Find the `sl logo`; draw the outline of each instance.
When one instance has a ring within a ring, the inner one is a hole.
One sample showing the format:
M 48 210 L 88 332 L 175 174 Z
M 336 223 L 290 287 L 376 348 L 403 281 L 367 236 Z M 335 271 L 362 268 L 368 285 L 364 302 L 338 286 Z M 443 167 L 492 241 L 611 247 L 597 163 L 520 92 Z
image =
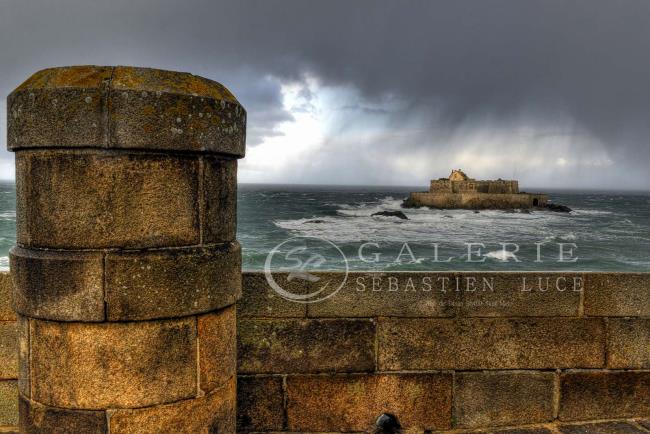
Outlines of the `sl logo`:
M 265 277 L 270 286 L 279 296 L 290 301 L 301 303 L 315 303 L 331 297 L 339 291 L 346 282 L 349 269 L 347 259 L 339 247 L 330 241 L 316 237 L 303 237 L 297 236 L 284 241 L 273 248 L 267 256 L 264 268 Z M 340 268 L 341 262 L 344 266 L 344 272 L 328 273 L 321 273 L 329 269 Z

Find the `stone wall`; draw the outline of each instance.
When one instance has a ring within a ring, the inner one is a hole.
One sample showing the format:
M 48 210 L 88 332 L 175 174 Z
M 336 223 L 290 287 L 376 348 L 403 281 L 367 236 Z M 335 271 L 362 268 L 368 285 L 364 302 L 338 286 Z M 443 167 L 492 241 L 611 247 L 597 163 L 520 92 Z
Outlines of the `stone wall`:
M 322 302 L 307 305 L 290 302 L 278 297 L 269 287 L 262 273 L 243 273 L 243 297 L 238 304 L 238 428 L 240 432 L 364 432 L 370 430 L 380 412 L 393 412 L 408 432 L 421 433 L 455 429 L 472 430 L 493 426 L 530 426 L 526 433 L 640 433 L 650 414 L 650 274 L 459 273 L 352 273 L 338 294 Z M 0 432 L 15 429 L 18 415 L 16 324 L 10 305 L 11 282 L 6 272 L 0 275 L 0 313 L 3 319 L 1 335 Z
M 430 181 L 430 192 L 447 193 L 464 193 L 471 192 L 497 194 L 519 194 L 518 181 L 514 180 L 476 180 L 472 179 L 459 181 L 454 181 L 446 179 L 440 179 Z
M 424 433 L 455 429 L 470 431 L 487 427 L 532 426 L 526 433 L 577 432 L 642 432 L 642 420 L 580 426 L 587 420 L 650 419 L 650 274 L 456 273 L 352 273 L 339 293 L 324 301 L 306 305 L 285 301 L 270 290 L 262 274 L 244 273 L 243 297 L 238 305 L 239 429 L 245 432 L 368 432 L 381 412 L 394 413 L 408 432 Z
M 13 310 L 11 301 L 12 287 L 10 275 L 6 272 L 0 272 L 0 395 L 0 432 L 11 432 L 17 429 L 18 421 L 18 339 L 18 327 L 16 315 Z
M 457 208 L 466 209 L 496 209 L 519 208 L 530 208 L 534 206 L 535 199 L 537 199 L 538 205 L 542 205 L 546 203 L 547 199 L 545 195 L 520 193 L 518 194 L 500 194 L 474 193 L 470 192 L 454 194 L 422 192 L 411 192 L 407 202 L 416 206 L 426 206 L 443 209 L 453 209 Z

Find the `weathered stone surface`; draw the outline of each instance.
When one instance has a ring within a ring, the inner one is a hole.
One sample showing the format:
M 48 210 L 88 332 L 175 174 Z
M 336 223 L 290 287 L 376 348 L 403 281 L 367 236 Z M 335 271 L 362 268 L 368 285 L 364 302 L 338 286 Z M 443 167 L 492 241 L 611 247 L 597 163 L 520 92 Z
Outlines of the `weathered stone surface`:
M 14 380 L 8 380 L 4 381 L 0 381 L 0 426 L 15 426 L 18 422 L 18 391 L 17 382 Z
M 166 247 L 199 244 L 199 171 L 197 157 L 175 155 L 167 156 L 156 154 L 123 154 L 97 150 L 91 151 L 44 150 L 19 152 L 16 156 L 17 192 L 17 240 L 22 246 L 67 249 L 101 248 L 110 247 L 133 248 Z
M 30 323 L 28 318 L 22 316 L 18 316 L 17 326 L 18 332 L 18 386 L 20 393 L 28 398 L 31 396 L 30 383 L 30 335 L 29 331 Z
M 474 319 L 383 319 L 379 321 L 378 342 L 379 370 L 466 369 L 529 369 L 603 367 L 605 362 L 605 328 L 601 319 L 529 318 L 506 319 L 502 318 Z
M 473 428 L 495 426 L 514 426 L 545 422 L 553 420 L 554 373 L 542 372 L 485 371 L 457 373 L 455 378 L 454 411 L 458 428 Z
M 586 288 L 584 302 L 584 311 L 586 315 L 595 316 L 650 316 L 650 273 L 586 273 Z
M 200 316 L 198 318 L 199 361 L 200 387 L 204 392 L 208 392 L 222 385 L 236 374 L 236 308 L 232 306 L 219 311 Z
M 562 434 L 638 434 L 647 433 L 647 431 L 639 429 L 638 427 L 630 423 L 624 422 L 619 422 L 606 422 L 582 424 L 560 425 L 558 427 L 558 431 Z
M 145 68 L 115 67 L 111 84 L 110 113 L 111 131 L 110 142 L 112 146 L 123 148 L 136 148 L 215 152 L 244 157 L 246 114 L 243 108 L 226 88 L 219 83 L 189 74 Z
M 105 288 L 108 320 L 113 321 L 138 320 L 184 316 L 211 311 L 234 304 L 241 292 L 241 249 L 238 242 L 206 247 L 179 248 L 144 251 L 124 251 L 106 254 Z
M 305 373 L 328 372 L 358 372 L 375 370 L 375 353 L 374 349 L 375 325 L 374 320 L 328 319 L 241 319 L 238 323 L 238 372 L 243 374 L 248 373 Z
M 4 321 L 0 323 L 0 379 L 16 379 L 18 375 L 18 326 L 16 321 Z
M 235 240 L 236 236 L 237 215 L 236 211 L 237 201 L 237 161 L 220 159 L 212 156 L 204 156 L 202 160 L 203 168 L 203 207 L 204 211 L 203 224 L 203 243 L 212 243 Z
M 292 376 L 287 377 L 287 400 L 288 430 L 304 432 L 342 432 L 371 430 L 377 417 L 384 412 L 395 414 L 405 429 L 420 430 L 449 429 L 451 424 L 452 374 L 434 373 L 422 374 L 376 375 Z
M 19 409 L 21 433 L 30 434 L 69 434 L 73 433 L 94 434 L 104 434 L 108 433 L 105 411 L 70 410 L 72 409 L 53 408 L 31 401 L 21 395 L 18 401 Z
M 0 321 L 12 321 L 17 319 L 12 304 L 13 294 L 13 288 L 12 275 L 8 272 L 0 272 Z
M 109 410 L 110 428 L 110 434 L 158 434 L 235 433 L 236 379 L 233 377 L 220 388 L 200 398 L 185 400 L 170 404 L 132 410 Z
M 88 409 L 135 407 L 165 403 L 196 396 L 197 389 L 196 318 L 191 317 L 177 320 L 122 323 L 60 323 L 30 319 L 32 399 L 47 405 L 69 408 Z
M 484 430 L 474 432 L 477 434 L 479 433 L 482 434 L 542 434 L 556 434 L 547 428 L 543 427 L 531 427 L 529 428 L 519 428 L 505 429 L 484 431 Z M 470 434 L 469 432 L 465 434 Z
M 10 253 L 11 266 L 14 285 L 14 304 L 16 311 L 23 315 L 38 318 L 65 321 L 81 321 L 88 322 L 104 320 L 103 260 L 101 252 L 74 252 L 26 249 L 15 246 Z
M 580 274 L 568 273 L 557 274 L 553 273 L 476 273 L 470 272 L 460 274 L 462 292 L 461 293 L 462 302 L 459 315 L 469 317 L 510 317 L 533 316 L 539 317 L 578 316 L 581 294 L 584 284 L 584 277 Z
M 607 367 L 614 369 L 650 369 L 650 318 L 613 318 L 608 320 L 608 328 Z
M 589 420 L 627 418 L 641 418 L 650 416 L 650 372 L 618 371 L 608 371 L 586 372 L 577 371 L 561 374 L 561 392 L 559 416 L 561 420 Z
M 81 66 L 77 67 L 45 69 L 34 74 L 13 92 L 8 96 L 8 139 L 7 144 L 10 150 L 31 147 L 55 147 L 72 146 L 83 147 L 94 146 L 98 147 L 105 146 L 108 129 L 106 114 L 106 98 L 112 70 L 108 67 Z
M 244 272 L 242 278 L 242 298 L 237 302 L 238 315 L 240 318 L 247 317 L 269 317 L 273 318 L 290 317 L 306 317 L 306 304 L 293 302 L 279 296 L 269 285 L 263 272 Z
M 282 430 L 284 425 L 283 380 L 281 376 L 238 376 L 237 395 L 237 432 L 245 432 Z
M 246 115 L 245 111 L 230 92 L 219 83 L 186 73 L 130 67 L 76 66 L 42 70 L 36 73 L 14 91 L 8 98 L 8 147 L 13 150 L 36 147 L 93 147 L 214 152 L 240 157 L 244 156 Z
M 308 315 L 312 317 L 365 317 L 388 316 L 419 317 L 445 317 L 454 316 L 459 302 L 459 292 L 455 290 L 455 273 L 372 273 L 356 272 L 350 273 L 344 286 L 333 296 L 323 301 L 308 305 Z M 325 276 L 343 276 L 342 273 L 321 273 Z

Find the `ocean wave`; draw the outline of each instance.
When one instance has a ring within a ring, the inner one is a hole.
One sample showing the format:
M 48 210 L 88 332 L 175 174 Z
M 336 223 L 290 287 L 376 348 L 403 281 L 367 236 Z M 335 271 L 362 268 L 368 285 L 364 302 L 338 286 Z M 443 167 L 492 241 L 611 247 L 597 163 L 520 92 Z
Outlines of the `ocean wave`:
M 573 209 L 572 212 L 576 215 L 610 215 L 615 213 L 612 211 L 603 210 L 585 209 Z
M 484 256 L 488 258 L 495 259 L 503 262 L 507 262 L 507 261 L 512 259 L 513 260 L 517 258 L 515 254 L 513 252 L 505 250 L 501 250 L 491 251 L 482 256 Z
M 568 220 L 555 213 L 508 213 L 498 210 L 487 210 L 476 213 L 471 210 L 432 210 L 427 208 L 415 209 L 400 209 L 401 200 L 388 196 L 373 202 L 360 202 L 338 207 L 334 216 L 316 216 L 310 218 L 288 219 L 277 220 L 273 222 L 276 227 L 290 231 L 294 235 L 322 237 L 335 242 L 383 241 L 422 242 L 449 242 L 461 244 L 468 242 L 484 241 L 489 242 L 505 242 L 513 239 L 513 233 L 529 242 L 539 241 L 540 233 L 545 234 L 553 233 L 547 226 Z M 375 212 L 400 210 L 408 217 L 407 221 L 397 218 L 372 216 Z

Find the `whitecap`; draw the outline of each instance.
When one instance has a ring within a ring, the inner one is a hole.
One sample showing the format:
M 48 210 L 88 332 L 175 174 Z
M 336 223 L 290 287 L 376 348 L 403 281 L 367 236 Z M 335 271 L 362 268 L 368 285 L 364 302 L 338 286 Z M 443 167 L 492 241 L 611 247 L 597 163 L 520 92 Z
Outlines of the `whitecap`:
M 504 262 L 506 262 L 511 259 L 516 259 L 516 255 L 513 252 L 505 250 L 501 249 L 503 250 L 490 251 L 483 256 Z

